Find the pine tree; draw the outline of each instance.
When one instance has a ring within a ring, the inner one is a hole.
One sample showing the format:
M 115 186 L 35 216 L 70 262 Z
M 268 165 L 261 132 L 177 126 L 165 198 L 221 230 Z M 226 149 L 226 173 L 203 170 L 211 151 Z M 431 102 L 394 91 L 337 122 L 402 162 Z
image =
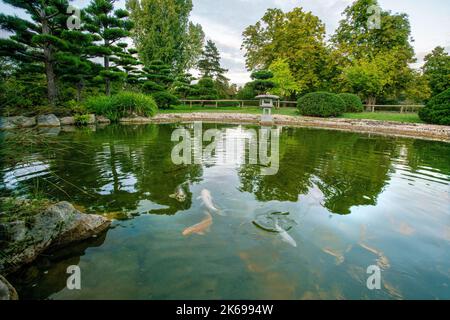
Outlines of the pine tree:
M 0 14 L 0 28 L 14 34 L 7 39 L 0 39 L 0 55 L 9 57 L 14 60 L 23 64 L 44 64 L 47 86 L 47 96 L 50 105 L 54 106 L 57 102 L 58 94 L 55 69 L 55 54 L 61 50 L 67 48 L 67 43 L 57 35 L 64 29 L 67 18 L 66 12 L 68 5 L 68 0 L 2 0 L 6 3 L 24 11 L 29 19 L 24 19 L 14 16 Z
M 220 59 L 221 60 L 219 51 L 216 46 L 214 42 L 210 40 L 208 40 L 206 45 L 202 53 L 202 55 L 198 63 L 198 68 L 202 76 L 203 77 L 217 79 L 222 77 L 228 70 L 221 67 Z
M 96 36 L 100 43 L 90 48 L 92 55 L 103 58 L 103 63 L 104 69 L 100 73 L 101 78 L 105 84 L 105 91 L 106 95 L 110 95 L 111 91 L 111 81 L 121 79 L 124 75 L 117 66 L 111 64 L 111 59 L 118 53 L 122 52 L 122 48 L 118 47 L 117 44 L 120 40 L 128 36 L 134 24 L 128 18 L 128 11 L 121 9 L 114 10 L 114 4 L 115 0 L 91 0 L 90 4 L 85 10 L 85 14 L 83 18 L 85 22 L 84 28 Z
M 90 60 L 89 48 L 93 45 L 94 37 L 91 35 L 78 30 L 66 30 L 61 33 L 61 38 L 65 40 L 68 45 L 67 49 L 56 54 L 55 57 L 57 61 L 56 72 L 59 79 L 65 83 L 70 84 L 76 88 L 76 100 L 81 101 L 82 91 L 86 83 L 92 81 L 98 74 L 101 70 L 101 65 L 97 64 Z
M 125 81 L 127 85 L 135 85 L 139 83 L 140 79 L 143 75 L 142 71 L 139 67 L 141 64 L 137 56 L 137 50 L 133 48 L 128 48 L 129 45 L 126 43 L 118 43 L 116 46 L 122 50 L 116 52 L 116 57 L 112 57 L 111 60 L 126 73 Z

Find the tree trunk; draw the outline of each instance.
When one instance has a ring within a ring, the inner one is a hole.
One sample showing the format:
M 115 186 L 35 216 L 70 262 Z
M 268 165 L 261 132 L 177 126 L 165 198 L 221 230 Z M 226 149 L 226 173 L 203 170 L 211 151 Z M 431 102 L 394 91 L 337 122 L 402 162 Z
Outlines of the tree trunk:
M 367 106 L 372 107 L 376 105 L 376 97 L 372 96 L 369 96 L 367 99 Z
M 54 71 L 53 60 L 53 49 L 51 44 L 45 44 L 44 49 L 43 47 L 45 69 L 46 73 L 47 86 L 47 90 L 48 100 L 51 106 L 55 106 L 58 94 L 56 84 L 56 76 Z M 41 22 L 42 24 L 42 35 L 49 35 L 51 34 L 49 25 L 47 20 L 43 17 Z
M 111 92 L 111 85 L 110 80 L 107 76 L 105 79 L 105 94 L 108 96 L 110 96 Z M 104 58 L 104 67 L 107 72 L 109 69 L 109 56 L 105 55 Z
M 79 81 L 77 84 L 77 92 L 76 97 L 78 103 L 79 101 L 80 103 L 81 99 L 82 90 L 84 86 L 83 81 Z

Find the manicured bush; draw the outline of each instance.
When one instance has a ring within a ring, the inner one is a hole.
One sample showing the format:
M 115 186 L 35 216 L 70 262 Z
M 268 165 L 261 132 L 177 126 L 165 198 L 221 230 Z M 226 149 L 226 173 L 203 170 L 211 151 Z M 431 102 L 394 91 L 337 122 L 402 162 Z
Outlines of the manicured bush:
M 307 116 L 328 117 L 338 116 L 342 114 L 345 110 L 345 104 L 343 100 L 336 94 L 325 92 L 313 92 L 305 95 L 298 100 L 298 107 L 300 114 Z
M 364 112 L 364 107 L 362 102 L 360 98 L 357 95 L 349 93 L 342 93 L 338 96 L 344 101 L 345 107 L 345 112 L 352 113 Z
M 449 89 L 435 96 L 427 103 L 426 107 L 419 111 L 419 116 L 421 120 L 427 123 L 443 125 L 450 125 L 450 89 Z
M 98 115 L 102 115 L 114 122 L 119 120 L 121 118 L 133 115 L 142 116 L 153 116 L 157 110 L 157 105 L 152 97 L 144 94 L 131 92 L 122 92 L 109 97 L 105 96 L 99 96 L 90 98 L 85 103 L 87 110 Z
M 159 91 L 161 92 L 156 92 L 152 94 L 152 96 L 156 103 L 159 109 L 167 109 L 175 105 L 179 105 L 180 103 L 177 97 L 165 91 Z

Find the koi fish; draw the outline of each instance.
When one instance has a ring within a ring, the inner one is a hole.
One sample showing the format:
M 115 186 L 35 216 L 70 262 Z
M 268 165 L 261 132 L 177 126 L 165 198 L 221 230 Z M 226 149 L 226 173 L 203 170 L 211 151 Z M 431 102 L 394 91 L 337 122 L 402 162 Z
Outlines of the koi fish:
M 279 226 L 278 221 L 276 221 L 275 224 L 275 230 L 280 234 L 282 241 L 283 241 L 293 246 L 293 247 L 297 247 L 297 243 L 296 242 L 284 229 Z
M 206 189 L 204 189 L 201 191 L 201 195 L 197 198 L 202 200 L 203 204 L 207 209 L 208 211 L 218 213 L 216 214 L 222 215 L 224 215 L 219 212 L 221 211 L 214 206 L 212 197 L 210 191 Z
M 207 216 L 204 220 L 197 224 L 192 226 L 185 229 L 182 233 L 183 236 L 187 236 L 193 234 L 204 235 L 206 231 L 209 231 L 210 227 L 212 224 L 212 217 L 210 213 L 209 212 L 205 212 Z

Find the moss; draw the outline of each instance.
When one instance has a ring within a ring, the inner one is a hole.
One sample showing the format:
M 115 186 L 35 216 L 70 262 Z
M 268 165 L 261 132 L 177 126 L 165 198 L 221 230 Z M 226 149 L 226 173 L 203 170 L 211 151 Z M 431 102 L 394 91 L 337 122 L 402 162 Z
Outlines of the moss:
M 33 217 L 43 212 L 46 208 L 52 204 L 49 200 L 45 199 L 32 199 L 30 200 L 26 199 L 4 198 L 0 198 L 0 223 L 5 223 L 17 221 L 24 221 L 28 224 L 32 222 Z

